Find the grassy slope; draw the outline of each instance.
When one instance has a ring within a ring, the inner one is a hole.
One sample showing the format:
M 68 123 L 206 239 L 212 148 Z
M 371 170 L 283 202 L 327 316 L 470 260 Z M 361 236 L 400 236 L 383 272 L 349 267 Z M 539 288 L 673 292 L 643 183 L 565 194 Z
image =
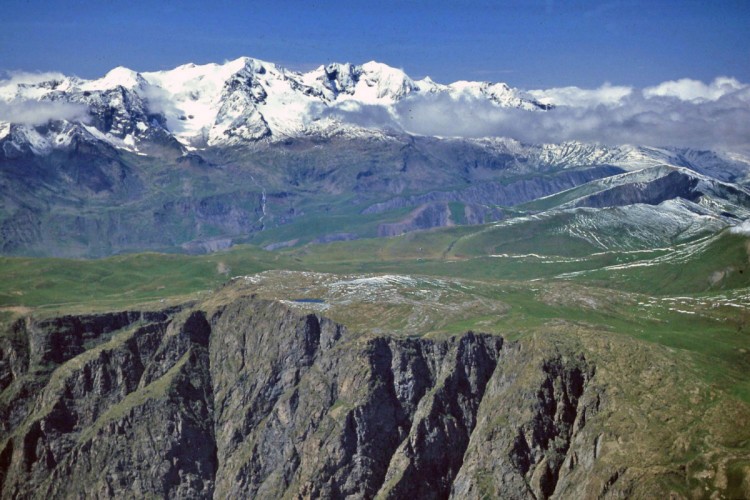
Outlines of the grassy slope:
M 602 252 L 585 241 L 566 236 L 561 242 L 551 238 L 547 232 L 529 232 L 520 225 L 499 229 L 493 226 L 458 226 L 436 231 L 416 232 L 393 238 L 359 240 L 301 247 L 279 252 L 267 252 L 252 246 L 239 246 L 227 251 L 197 256 L 177 254 L 131 254 L 96 260 L 12 258 L 0 257 L 0 307 L 20 306 L 45 308 L 78 305 L 113 307 L 184 295 L 215 288 L 230 276 L 245 275 L 269 269 L 308 270 L 339 273 L 388 272 L 486 280 L 532 280 L 558 277 L 600 287 L 650 294 L 688 294 L 716 292 L 750 286 L 750 238 L 726 232 L 698 243 L 679 246 L 674 249 Z
M 748 302 L 750 239 L 726 232 L 697 246 L 684 246 L 672 252 L 603 253 L 579 257 L 550 257 L 560 245 L 550 241 L 537 247 L 549 256 L 497 257 L 458 255 L 456 248 L 470 247 L 467 242 L 483 240 L 487 230 L 463 226 L 387 239 L 361 240 L 303 247 L 284 252 L 267 252 L 248 246 L 204 256 L 137 254 L 94 260 L 0 258 L 0 305 L 8 321 L 16 307 L 33 308 L 46 314 L 61 311 L 117 309 L 162 300 L 169 301 L 200 297 L 224 282 L 230 276 L 247 275 L 270 269 L 307 270 L 340 273 L 394 273 L 478 280 L 484 284 L 473 293 L 508 303 L 511 312 L 501 315 L 479 308 L 470 314 L 449 315 L 437 322 L 426 321 L 424 333 L 455 333 L 468 329 L 495 331 L 515 338 L 527 330 L 560 319 L 595 325 L 605 331 L 617 332 L 693 353 L 706 378 L 718 382 L 750 402 L 749 357 L 750 318 L 742 305 Z M 522 252 L 535 241 L 531 236 L 520 238 Z M 670 302 L 666 296 L 679 294 L 690 296 L 679 303 Z M 612 290 L 644 294 L 626 299 Z M 633 261 L 650 262 L 650 266 L 632 266 Z M 569 290 L 566 300 L 548 298 L 566 295 L 559 290 Z M 381 317 L 368 309 L 374 323 Z M 394 315 L 393 328 L 401 324 Z M 614 264 L 625 267 L 607 269 Z M 398 307 L 391 312 L 398 316 Z
M 742 480 L 742 456 L 747 456 L 749 443 L 731 422 L 746 422 L 750 399 L 750 238 L 726 232 L 673 250 L 595 253 L 560 251 L 559 242 L 539 242 L 536 256 L 487 257 L 469 243 L 475 239 L 493 251 L 497 242 L 486 228 L 456 227 L 443 230 L 408 234 L 397 238 L 362 240 L 301 247 L 279 252 L 268 252 L 249 246 L 203 256 L 139 254 L 96 260 L 0 258 L 0 322 L 7 323 L 18 314 L 47 314 L 123 308 L 206 297 L 217 304 L 237 293 L 253 293 L 270 298 L 319 298 L 331 306 L 323 313 L 348 325 L 352 331 L 441 337 L 471 330 L 498 333 L 510 339 L 558 338 L 566 342 L 584 341 L 594 359 L 601 358 L 606 371 L 600 376 L 626 400 L 625 406 L 609 416 L 608 425 L 624 436 L 632 425 L 648 428 L 649 443 L 631 443 L 643 453 L 656 453 L 664 463 L 687 463 L 689 476 L 714 466 L 705 450 L 720 450 L 721 456 L 734 457 L 725 464 L 732 488 Z M 267 273 L 238 290 L 242 280 L 211 293 L 230 276 L 249 275 L 271 269 L 351 274 L 331 277 L 329 282 L 354 279 L 360 273 L 387 273 L 442 277 L 448 284 L 440 290 L 434 278 L 395 288 L 395 299 L 376 300 L 366 291 L 357 298 L 350 287 L 324 287 L 317 275 L 298 273 Z M 519 229 L 517 247 L 512 240 L 500 241 L 508 253 L 525 253 L 535 238 Z M 702 483 L 678 478 L 670 488 L 687 493 Z M 682 449 L 673 442 L 678 428 L 685 443 Z M 466 249 L 474 249 L 477 255 L 468 257 Z
M 81 308 L 95 310 L 122 308 L 157 300 L 175 298 L 180 299 L 213 289 L 225 281 L 229 275 L 251 274 L 272 268 L 295 268 L 295 263 L 281 256 L 251 247 L 240 247 L 231 251 L 201 256 L 147 253 L 126 255 L 96 260 L 10 258 L 0 257 L 0 273 L 2 277 L 0 288 L 0 307 L 29 307 L 50 310 L 77 310 Z

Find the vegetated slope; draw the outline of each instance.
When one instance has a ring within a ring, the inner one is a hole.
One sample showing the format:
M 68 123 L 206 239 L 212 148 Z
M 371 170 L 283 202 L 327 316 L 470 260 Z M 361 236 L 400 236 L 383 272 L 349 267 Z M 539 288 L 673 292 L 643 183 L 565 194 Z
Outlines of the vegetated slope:
M 54 151 L 45 156 L 32 155 L 0 160 L 0 251 L 7 255 L 94 257 L 148 250 L 197 253 L 210 252 L 249 242 L 272 248 L 322 242 L 393 235 L 445 226 L 482 224 L 545 210 L 551 212 L 578 207 L 604 208 L 644 203 L 654 205 L 673 200 L 693 203 L 688 210 L 708 218 L 694 218 L 695 225 L 705 221 L 707 230 L 715 229 L 714 219 L 733 225 L 750 214 L 750 196 L 744 187 L 717 181 L 687 170 L 661 166 L 622 174 L 624 168 L 593 163 L 579 167 L 547 165 L 529 156 L 520 156 L 480 143 L 394 136 L 386 139 L 329 139 L 322 145 L 309 138 L 246 149 L 213 149 L 176 158 L 134 155 L 104 144 L 84 144 L 74 151 Z
M 562 274 L 566 278 L 577 278 L 592 281 L 616 283 L 621 288 L 656 294 L 714 292 L 745 287 L 750 283 L 750 237 L 745 233 L 729 230 L 688 244 L 678 245 L 670 252 L 630 262 L 613 264 L 601 268 Z
M 747 236 L 737 228 L 721 230 L 725 223 L 723 219 L 694 213 L 695 205 L 669 202 L 658 206 L 638 205 L 599 210 L 583 208 L 519 218 L 493 225 L 453 227 L 386 238 L 333 242 L 271 252 L 246 245 L 208 255 L 136 254 L 97 260 L 40 259 L 11 257 L 0 258 L 0 307 L 23 307 L 85 311 L 129 307 L 155 300 L 180 300 L 210 291 L 234 275 L 248 275 L 270 269 L 346 273 L 387 273 L 492 280 L 528 280 L 562 278 L 654 295 L 671 294 L 692 294 L 749 287 Z
M 552 173 L 533 178 L 513 168 L 515 161 L 506 154 L 492 154 L 478 146 L 459 141 L 439 141 L 398 136 L 387 139 L 328 139 L 324 146 L 309 139 L 242 150 L 216 149 L 179 157 L 135 155 L 100 143 L 85 143 L 73 150 L 0 159 L 0 246 L 4 255 L 73 256 L 99 257 L 124 252 L 151 250 L 199 252 L 213 251 L 250 240 L 265 245 L 291 240 L 308 241 L 341 238 L 342 233 L 354 238 L 377 236 L 381 225 L 402 218 L 408 210 L 433 201 L 461 203 L 460 211 L 468 215 L 455 217 L 457 223 L 480 223 L 504 217 L 497 204 L 513 204 L 568 188 L 621 170 L 596 166 L 575 171 Z M 400 202 L 388 200 L 405 194 L 429 192 Z M 414 229 L 432 228 L 442 222 L 429 219 Z M 476 185 L 495 178 L 495 188 Z
M 247 296 L 234 299 L 230 289 L 206 302 L 160 312 L 108 314 L 19 321 L 3 336 L 0 477 L 3 496 L 38 497 L 150 495 L 189 498 L 240 496 L 276 498 L 286 495 L 369 498 L 377 497 L 476 498 L 501 494 L 510 498 L 680 495 L 698 497 L 712 491 L 728 496 L 747 494 L 743 430 L 750 417 L 749 407 L 694 377 L 683 355 L 569 322 L 549 323 L 513 343 L 491 335 L 468 333 L 440 340 L 359 334 L 315 314 L 299 314 L 281 304 Z
M 285 250 L 282 254 L 300 263 L 301 268 L 327 272 L 376 272 L 472 278 L 482 280 L 529 280 L 557 278 L 596 282 L 597 286 L 620 288 L 647 294 L 679 293 L 692 294 L 722 289 L 744 288 L 750 284 L 750 276 L 746 271 L 748 238 L 743 226 L 728 226 L 728 220 L 694 203 L 681 200 L 671 200 L 657 205 L 639 204 L 601 209 L 574 208 L 521 216 L 496 223 L 467 227 L 454 227 L 426 232 L 417 232 L 386 239 L 342 242 Z
M 573 256 L 580 257 L 603 251 L 628 251 L 658 249 L 693 240 L 703 236 L 712 235 L 727 227 L 728 222 L 697 205 L 681 200 L 671 200 L 658 205 L 636 204 L 610 208 L 596 209 L 583 208 L 552 211 L 493 224 L 459 239 L 451 249 L 455 255 L 489 255 L 507 253 L 521 254 L 532 253 L 543 255 Z

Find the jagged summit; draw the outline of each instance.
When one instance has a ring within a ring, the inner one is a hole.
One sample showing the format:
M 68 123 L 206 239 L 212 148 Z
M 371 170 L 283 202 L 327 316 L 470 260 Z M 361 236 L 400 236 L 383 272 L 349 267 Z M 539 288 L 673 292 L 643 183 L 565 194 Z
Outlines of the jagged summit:
M 127 89 L 135 89 L 148 84 L 141 74 L 126 67 L 119 66 L 111 70 L 101 79 L 89 81 L 79 85 L 80 89 L 86 91 L 99 91 L 110 90 L 120 86 Z
M 116 67 L 99 79 L 87 80 L 59 75 L 48 80 L 0 86 L 0 101 L 47 106 L 49 102 L 77 106 L 80 114 L 75 119 L 63 114 L 49 113 L 49 118 L 70 122 L 78 126 L 80 133 L 94 140 L 104 140 L 116 147 L 139 151 L 148 146 L 143 143 L 157 137 L 162 141 L 172 139 L 186 149 L 225 145 L 234 145 L 266 139 L 281 139 L 300 135 L 348 133 L 352 134 L 379 133 L 375 125 L 356 125 L 343 120 L 333 112 L 342 106 L 382 106 L 388 114 L 396 104 L 415 95 L 442 94 L 453 99 L 470 98 L 488 101 L 498 106 L 528 109 L 545 109 L 537 101 L 504 83 L 460 82 L 448 85 L 438 84 L 427 78 L 416 82 L 402 70 L 374 61 L 358 65 L 347 63 L 330 63 L 305 73 L 288 70 L 273 63 L 248 57 L 242 57 L 220 64 L 185 64 L 170 70 L 140 73 L 125 67 Z M 1 125 L 8 138 L 12 127 L 28 125 L 21 117 Z M 15 142 L 4 149 L 43 151 L 32 144 Z M 42 130 L 37 131 L 51 145 L 64 142 Z

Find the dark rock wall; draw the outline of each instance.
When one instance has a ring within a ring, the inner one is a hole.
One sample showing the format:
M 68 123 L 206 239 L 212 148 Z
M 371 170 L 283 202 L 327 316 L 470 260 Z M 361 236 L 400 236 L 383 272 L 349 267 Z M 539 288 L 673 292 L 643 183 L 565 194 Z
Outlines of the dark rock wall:
M 506 343 L 500 337 L 468 333 L 442 341 L 349 336 L 345 328 L 322 317 L 296 313 L 275 302 L 244 297 L 208 315 L 202 310 L 90 315 L 16 324 L 17 331 L 28 330 L 29 344 L 7 341 L 2 347 L 0 374 L 5 382 L 1 411 L 9 417 L 16 407 L 24 411 L 5 421 L 0 438 L 0 483 L 3 498 L 119 497 L 220 498 L 477 498 L 502 494 L 510 498 L 548 498 L 563 486 L 579 493 L 585 485 L 566 482 L 568 471 L 591 466 L 595 458 L 572 446 L 598 408 L 598 395 L 588 387 L 595 370 L 582 356 Z

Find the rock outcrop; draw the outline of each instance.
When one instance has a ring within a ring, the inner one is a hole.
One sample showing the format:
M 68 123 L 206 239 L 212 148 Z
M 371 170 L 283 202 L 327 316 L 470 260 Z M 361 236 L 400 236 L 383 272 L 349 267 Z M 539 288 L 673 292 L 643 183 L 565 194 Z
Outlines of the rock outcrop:
M 508 181 L 487 181 L 476 184 L 462 190 L 450 191 L 436 191 L 408 197 L 396 197 L 386 201 L 374 204 L 363 210 L 362 214 L 378 214 L 392 210 L 438 202 L 460 202 L 476 206 L 514 206 L 582 185 L 593 180 L 599 179 L 622 173 L 622 169 L 616 167 L 604 165 L 578 170 L 565 170 L 553 174 L 541 175 L 532 178 Z
M 0 486 L 3 498 L 136 497 L 199 498 L 583 498 L 632 494 L 637 478 L 601 459 L 607 447 L 600 420 L 606 399 L 592 362 L 581 352 L 550 342 L 508 342 L 497 336 L 469 332 L 441 340 L 354 335 L 343 326 L 318 315 L 299 313 L 277 302 L 245 297 L 210 307 L 195 306 L 158 312 L 129 312 L 15 322 L 0 346 L 1 411 L 3 424 L 0 435 Z

